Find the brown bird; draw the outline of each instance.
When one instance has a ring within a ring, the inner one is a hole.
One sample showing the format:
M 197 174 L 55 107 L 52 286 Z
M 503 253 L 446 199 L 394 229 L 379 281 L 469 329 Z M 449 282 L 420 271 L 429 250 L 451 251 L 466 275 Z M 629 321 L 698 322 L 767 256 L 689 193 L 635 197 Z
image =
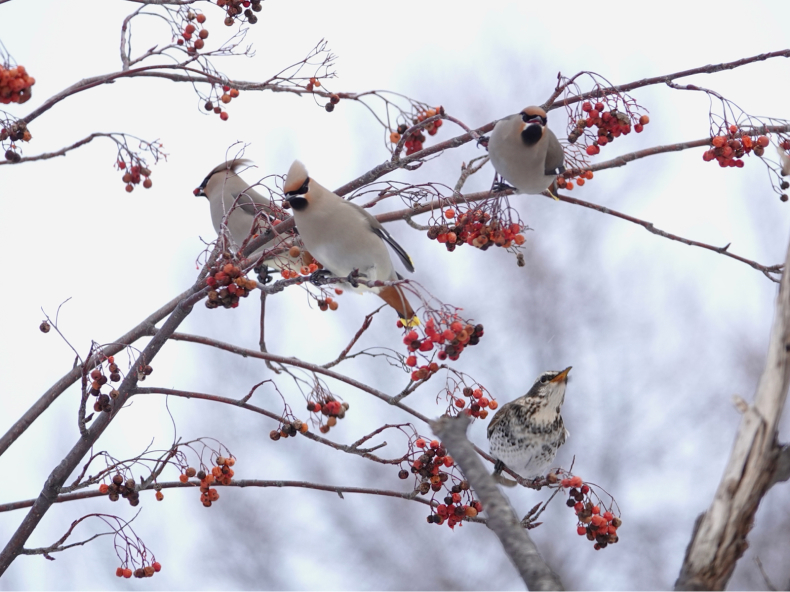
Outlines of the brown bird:
M 570 366 L 563 371 L 548 371 L 541 374 L 526 394 L 502 406 L 494 416 L 488 427 L 489 451 L 497 460 L 495 467 L 494 476 L 502 485 L 513 486 L 517 483 L 500 475 L 504 465 L 526 478 L 541 476 L 554 460 L 558 449 L 565 441 L 568 434 L 560 413 L 564 400 Z

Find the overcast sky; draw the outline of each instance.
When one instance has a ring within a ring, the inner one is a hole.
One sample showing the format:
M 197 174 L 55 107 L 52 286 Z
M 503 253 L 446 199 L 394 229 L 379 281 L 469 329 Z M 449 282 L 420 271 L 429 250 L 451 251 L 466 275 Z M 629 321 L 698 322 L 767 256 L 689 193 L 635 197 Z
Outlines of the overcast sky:
M 597 553 L 576 531 L 572 513 L 558 497 L 533 535 L 545 556 L 571 589 L 651 589 L 672 587 L 696 516 L 708 506 L 727 458 L 739 420 L 731 395 L 751 398 L 763 364 L 777 285 L 745 264 L 650 234 L 637 225 L 539 196 L 518 196 L 509 200 L 529 227 L 523 269 L 502 249 L 448 251 L 402 222 L 387 227 L 415 260 L 417 282 L 487 327 L 480 345 L 465 352 L 456 366 L 486 385 L 502 403 L 523 394 L 542 371 L 573 366 L 563 415 L 571 435 L 556 461 L 612 493 L 624 512 L 620 543 Z M 251 182 L 270 174 L 284 174 L 297 157 L 325 187 L 338 187 L 387 159 L 380 128 L 363 106 L 343 101 L 331 115 L 307 97 L 247 92 L 229 105 L 229 121 L 202 114 L 190 85 L 134 78 L 86 91 L 62 102 L 33 122 L 26 156 L 56 150 L 94 132 L 126 132 L 163 143 L 169 158 L 152 169 L 153 189 L 125 193 L 111 143 L 100 139 L 61 158 L 0 168 L 0 245 L 6 261 L 0 320 L 0 431 L 4 431 L 74 363 L 74 353 L 54 332 L 42 335 L 37 325 L 61 303 L 60 327 L 80 355 L 121 335 L 194 281 L 196 257 L 215 236 L 205 201 L 191 192 L 238 140 L 259 168 L 246 174 Z M 256 57 L 218 60 L 217 67 L 232 79 L 264 80 L 302 57 L 323 37 L 338 57 L 332 91 L 392 90 L 437 106 L 475 127 L 547 100 L 560 73 L 594 70 L 616 84 L 787 48 L 790 4 L 780 1 L 743 4 L 527 2 L 268 2 L 248 35 Z M 89 589 L 128 588 L 215 589 L 520 588 L 518 577 L 485 527 L 469 524 L 455 531 L 426 524 L 424 505 L 313 491 L 222 490 L 223 499 L 206 511 L 193 492 L 169 491 L 161 504 L 145 493 L 134 529 L 165 567 L 150 583 L 114 579 L 118 563 L 108 537 L 58 555 L 56 561 L 20 556 L 0 581 L 0 589 Z M 771 191 L 764 164 L 752 156 L 742 169 L 721 169 L 698 149 L 644 159 L 600 174 L 570 195 L 653 222 L 659 229 L 715 245 L 766 265 L 780 263 L 787 248 L 790 206 Z M 0 5 L 0 41 L 37 80 L 30 103 L 5 108 L 20 117 L 77 80 L 118 70 L 120 26 L 132 2 L 12 1 Z M 273 443 L 267 437 L 275 422 L 215 403 L 169 399 L 180 438 L 215 437 L 237 454 L 236 474 L 241 478 L 285 479 L 408 490 L 392 467 L 377 467 L 301 438 Z M 291 288 L 269 300 L 269 350 L 322 364 L 336 355 L 379 302 L 373 295 L 344 295 L 335 314 L 312 309 L 301 291 Z M 78 390 L 72 387 L 0 459 L 0 471 L 7 476 L 0 503 L 35 497 L 52 469 L 77 439 Z M 173 342 L 157 357 L 149 384 L 240 397 L 271 374 L 261 362 Z M 619 139 L 599 155 L 601 160 L 650 146 L 702 138 L 709 132 L 707 96 L 658 86 L 633 93 L 652 118 L 644 133 Z M 727 72 L 684 79 L 727 96 L 750 114 L 790 119 L 790 62 L 778 58 Z M 731 587 L 766 588 L 753 559 L 759 556 L 775 586 L 787 584 L 788 485 L 783 483 L 768 493 Z M 113 423 L 97 446 L 119 458 L 134 456 L 150 443 L 166 449 L 174 435 L 163 397 L 138 397 Z M 257 299 L 249 298 L 233 311 L 207 310 L 200 303 L 180 329 L 256 349 Z M 384 423 L 411 421 L 368 395 L 331 383 L 352 408 L 330 438 L 348 444 Z M 48 546 L 86 512 L 113 512 L 128 519 L 132 508 L 98 498 L 52 508 L 27 546 Z M 398 172 L 387 178 L 454 185 L 462 163 L 482 153 L 473 143 L 441 155 L 414 173 Z M 407 376 L 378 359 L 361 359 L 336 368 L 393 395 L 405 385 Z M 360 347 L 402 347 L 390 315 L 379 315 Z M 160 20 L 135 20 L 134 43 L 139 51 L 170 40 Z M 435 417 L 439 379 L 410 398 L 412 406 Z M 549 496 L 548 492 L 507 491 L 519 515 Z M 205 5 L 212 44 L 228 33 L 218 7 Z M 0 542 L 5 543 L 25 514 L 19 511 L 0 514 Z M 306 415 L 300 393 L 283 377 L 274 378 L 298 414 Z M 489 164 L 466 184 L 467 191 L 488 189 L 494 173 Z M 562 139 L 567 135 L 565 114 L 559 109 L 549 114 L 549 124 Z M 251 401 L 278 413 L 279 398 L 267 390 Z M 469 437 L 485 447 L 485 422 L 476 422 Z M 387 436 L 389 457 L 403 454 L 404 442 Z M 447 122 L 436 141 L 459 133 Z M 374 213 L 404 206 L 385 202 Z

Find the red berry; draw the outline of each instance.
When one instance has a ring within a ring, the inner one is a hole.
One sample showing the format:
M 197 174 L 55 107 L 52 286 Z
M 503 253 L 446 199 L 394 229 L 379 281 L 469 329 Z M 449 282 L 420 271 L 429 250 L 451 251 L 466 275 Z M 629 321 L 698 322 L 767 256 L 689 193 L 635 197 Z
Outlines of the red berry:
M 582 105 L 582 111 L 587 112 L 591 111 L 592 109 L 592 105 L 589 101 L 585 101 Z
M 221 111 L 220 115 L 220 119 L 224 121 L 226 121 L 228 118 L 229 117 L 227 112 L 223 111 Z
M 757 139 L 757 144 L 762 147 L 767 147 L 770 143 L 768 138 L 765 136 L 759 136 Z
M 578 526 L 577 529 L 577 534 L 581 536 L 587 535 L 586 534 L 586 527 L 582 526 Z
M 415 445 L 420 448 L 424 448 L 426 444 L 425 440 L 421 438 L 419 438 L 415 441 Z
M 586 153 L 590 156 L 594 156 L 600 152 L 600 150 L 598 146 L 593 144 L 594 145 L 589 145 L 586 149 Z
M 159 572 L 161 569 L 161 565 L 159 562 L 155 562 L 152 564 L 152 568 L 153 566 L 155 572 Z
M 417 361 L 416 356 L 407 356 L 406 362 L 405 362 L 407 366 L 411 367 L 415 367 L 417 363 Z
M 613 516 L 611 512 L 607 511 L 605 513 L 604 511 L 603 517 L 605 520 L 610 521 L 613 519 Z

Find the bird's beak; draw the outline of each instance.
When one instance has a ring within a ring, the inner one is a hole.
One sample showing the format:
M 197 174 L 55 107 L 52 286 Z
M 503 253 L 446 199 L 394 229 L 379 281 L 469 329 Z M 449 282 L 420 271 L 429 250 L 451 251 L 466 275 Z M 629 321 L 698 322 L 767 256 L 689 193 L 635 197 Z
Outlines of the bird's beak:
M 551 379 L 550 383 L 551 382 L 559 382 L 565 380 L 567 380 L 567 376 L 572 367 L 568 367 L 557 375 L 555 378 Z
M 199 188 L 195 188 L 193 192 L 194 195 L 197 196 L 205 195 L 202 189 L 198 187 Z

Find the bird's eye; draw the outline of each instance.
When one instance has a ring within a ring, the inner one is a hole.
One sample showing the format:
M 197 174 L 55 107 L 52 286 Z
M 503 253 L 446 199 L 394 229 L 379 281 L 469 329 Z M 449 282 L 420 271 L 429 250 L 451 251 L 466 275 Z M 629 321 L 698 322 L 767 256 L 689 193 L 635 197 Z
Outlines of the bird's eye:
M 541 376 L 540 381 L 540 382 L 545 384 L 546 383 L 551 379 L 550 375 L 546 374 L 545 374 Z

